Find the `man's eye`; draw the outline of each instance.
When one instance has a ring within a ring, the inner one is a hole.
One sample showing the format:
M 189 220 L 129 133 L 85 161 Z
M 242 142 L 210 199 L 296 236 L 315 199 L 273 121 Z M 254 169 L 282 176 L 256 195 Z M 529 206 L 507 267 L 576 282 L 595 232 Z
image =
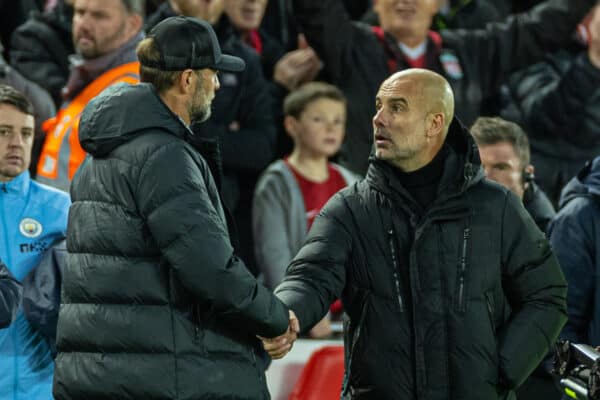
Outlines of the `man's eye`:
M 10 134 L 10 130 L 5 128 L 0 128 L 0 136 L 8 136 Z
M 402 104 L 394 104 L 392 107 L 392 111 L 395 112 L 401 112 L 406 110 L 406 106 Z

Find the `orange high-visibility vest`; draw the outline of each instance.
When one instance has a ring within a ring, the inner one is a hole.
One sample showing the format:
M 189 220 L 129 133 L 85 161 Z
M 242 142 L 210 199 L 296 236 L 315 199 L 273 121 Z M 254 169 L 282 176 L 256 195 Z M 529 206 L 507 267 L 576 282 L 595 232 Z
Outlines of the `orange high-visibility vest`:
M 42 128 L 46 134 L 45 140 L 38 163 L 36 180 L 54 187 L 67 191 L 70 183 L 75 173 L 85 158 L 86 153 L 80 146 L 78 131 L 79 122 L 82 111 L 90 100 L 111 85 L 122 82 L 134 84 L 139 82 L 139 62 L 132 62 L 114 68 L 105 72 L 82 90 L 75 98 L 60 109 L 55 117 L 49 119 L 43 123 Z

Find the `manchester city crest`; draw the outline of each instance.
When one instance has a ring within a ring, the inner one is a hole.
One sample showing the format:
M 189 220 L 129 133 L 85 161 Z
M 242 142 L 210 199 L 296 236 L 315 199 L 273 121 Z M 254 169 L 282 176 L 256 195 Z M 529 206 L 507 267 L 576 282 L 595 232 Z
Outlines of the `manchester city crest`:
M 19 228 L 22 235 L 28 238 L 35 238 L 40 236 L 43 230 L 41 223 L 34 219 L 30 218 L 25 218 L 19 223 Z

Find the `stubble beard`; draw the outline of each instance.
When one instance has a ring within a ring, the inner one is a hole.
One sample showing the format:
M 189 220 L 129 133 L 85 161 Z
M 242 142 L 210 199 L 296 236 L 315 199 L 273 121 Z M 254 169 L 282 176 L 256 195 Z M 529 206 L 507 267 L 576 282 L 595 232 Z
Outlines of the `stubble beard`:
M 0 166 L 0 182 L 6 182 L 10 181 L 18 176 L 25 171 L 25 168 L 21 168 L 15 167 L 12 168 L 8 166 Z
M 199 109 L 193 110 L 190 113 L 192 121 L 200 123 L 204 122 L 210 118 L 211 114 L 211 109 L 210 104 L 209 104 L 204 107 Z
M 98 58 L 114 50 L 106 51 L 101 50 L 97 39 L 92 37 L 93 46 L 87 49 L 81 49 L 75 42 L 75 47 L 77 51 L 84 59 L 89 60 Z M 125 34 L 126 25 L 124 21 L 117 31 L 112 35 L 104 39 L 103 44 L 114 42 L 117 39 Z
M 204 122 L 210 118 L 211 114 L 211 105 L 212 101 L 205 101 L 204 90 L 198 96 L 192 103 L 189 110 L 190 119 L 195 122 L 200 123 Z

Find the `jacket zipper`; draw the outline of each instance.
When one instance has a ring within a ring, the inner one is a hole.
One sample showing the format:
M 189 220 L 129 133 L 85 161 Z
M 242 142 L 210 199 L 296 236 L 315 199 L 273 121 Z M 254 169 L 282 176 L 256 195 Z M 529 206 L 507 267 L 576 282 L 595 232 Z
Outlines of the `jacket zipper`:
M 197 344 L 200 342 L 200 330 L 199 326 L 200 322 L 200 316 L 199 307 L 196 303 L 192 305 L 192 310 L 194 322 L 194 343 Z
M 364 322 L 365 316 L 366 316 L 367 296 L 365 296 L 362 304 L 360 317 L 352 336 L 351 341 L 351 345 L 346 374 L 347 372 L 347 380 L 343 395 L 347 394 L 348 391 L 351 390 L 350 382 L 351 374 L 352 361 L 354 357 L 356 350 L 356 346 L 360 337 L 361 332 L 361 328 Z
M 404 306 L 401 294 L 400 287 L 400 282 L 398 274 L 399 267 L 397 262 L 396 249 L 394 245 L 394 233 L 393 229 L 388 230 L 389 245 L 392 257 L 393 267 L 393 274 L 394 278 L 398 304 L 400 309 L 400 312 L 404 312 Z
M 258 361 L 254 350 L 255 349 L 251 348 L 249 350 L 251 354 L 253 365 L 254 363 L 255 371 L 257 372 L 257 376 L 260 383 L 262 384 L 263 380 L 263 375 L 260 370 L 258 365 Z
M 490 320 L 492 330 L 495 335 L 496 331 L 495 321 L 493 308 L 490 300 L 490 296 L 487 292 L 485 295 L 486 304 L 488 313 Z
M 465 228 L 463 232 L 463 236 L 462 249 L 459 267 L 459 278 L 458 301 L 458 307 L 459 311 L 464 312 L 465 310 L 465 302 L 464 298 L 465 286 L 466 273 L 467 263 L 467 259 L 468 241 L 470 237 L 470 228 Z
M 16 274 L 16 269 L 12 261 L 11 248 L 9 245 L 9 232 L 6 221 L 6 218 L 2 218 L 2 231 L 0 233 L 4 238 L 4 243 L 6 251 L 6 257 L 4 261 L 8 269 L 15 268 L 14 271 Z M 14 373 L 13 390 L 13 396 L 15 396 L 18 391 L 20 376 L 17 357 L 13 357 L 13 369 Z M 16 329 L 11 329 L 10 335 L 11 334 L 13 342 L 15 354 L 18 352 L 18 337 Z M 8 200 L 3 195 L 0 199 L 0 210 L 4 215 L 6 211 L 5 207 Z M 8 194 L 7 183 L 2 183 L 2 191 L 6 194 Z

